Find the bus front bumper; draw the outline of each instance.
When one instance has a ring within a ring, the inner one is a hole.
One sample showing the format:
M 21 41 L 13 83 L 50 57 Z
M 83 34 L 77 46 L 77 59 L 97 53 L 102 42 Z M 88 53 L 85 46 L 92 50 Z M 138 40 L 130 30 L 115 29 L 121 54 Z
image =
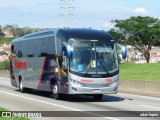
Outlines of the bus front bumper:
M 81 87 L 70 86 L 69 89 L 68 94 L 117 94 L 118 92 L 118 87 L 117 86 L 113 87 L 109 87 L 97 88 Z

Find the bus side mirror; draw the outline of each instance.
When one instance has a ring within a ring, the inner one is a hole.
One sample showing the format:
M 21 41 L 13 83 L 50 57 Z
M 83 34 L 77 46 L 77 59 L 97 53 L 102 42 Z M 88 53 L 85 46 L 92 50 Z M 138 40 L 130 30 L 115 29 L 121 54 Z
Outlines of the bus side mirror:
M 65 42 L 62 43 L 66 46 L 64 47 L 66 47 L 65 52 L 66 57 L 68 58 L 72 57 L 72 54 L 73 48 L 70 46 L 71 45 Z
M 122 48 L 122 58 L 125 59 L 126 59 L 127 55 L 127 50 L 124 46 L 124 48 Z
M 66 53 L 66 57 L 69 58 L 73 57 L 72 56 L 72 51 L 73 51 L 70 45 L 67 45 Z
M 120 48 L 121 50 L 122 48 L 122 58 L 125 59 L 126 59 L 127 55 L 127 49 L 124 45 L 117 43 L 116 42 L 116 46 Z

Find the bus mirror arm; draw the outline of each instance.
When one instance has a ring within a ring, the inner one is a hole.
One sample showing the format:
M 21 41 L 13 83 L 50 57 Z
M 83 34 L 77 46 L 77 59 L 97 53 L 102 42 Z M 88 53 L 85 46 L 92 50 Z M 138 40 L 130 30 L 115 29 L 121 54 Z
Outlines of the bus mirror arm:
M 116 43 L 116 46 L 122 50 L 122 58 L 125 59 L 126 59 L 127 55 L 127 50 L 126 46 L 122 45 L 123 44 Z
M 63 43 L 65 46 L 66 48 L 69 44 L 65 42 L 64 42 Z

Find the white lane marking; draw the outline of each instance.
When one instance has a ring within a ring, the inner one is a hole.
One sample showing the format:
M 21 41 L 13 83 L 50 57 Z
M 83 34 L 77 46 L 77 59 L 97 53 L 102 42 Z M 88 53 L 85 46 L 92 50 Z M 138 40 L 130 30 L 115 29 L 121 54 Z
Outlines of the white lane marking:
M 139 105 L 139 106 L 151 108 L 158 109 L 160 109 L 159 107 L 150 106 L 146 105 Z
M 31 100 L 37 102 L 38 102 L 50 105 L 59 107 L 64 108 L 75 111 L 82 111 L 80 110 L 69 107 L 64 106 L 51 103 L 50 103 L 43 101 L 30 98 L 23 96 L 10 93 L 4 91 L 0 91 L 2 93 L 8 94 L 14 96 L 19 97 L 25 99 Z
M 110 117 L 105 117 L 101 115 L 96 114 L 89 112 L 85 112 L 84 110 L 77 109 L 65 106 L 55 104 L 43 101 L 35 99 L 30 98 L 23 96 L 10 93 L 3 91 L 0 90 L 1 93 L 9 94 L 10 95 L 18 97 L 25 99 L 31 100 L 36 102 L 40 102 L 41 103 L 50 105 L 59 107 L 71 110 L 76 111 L 82 111 L 83 112 L 84 111 L 84 113 L 88 113 L 89 114 L 94 115 L 105 118 L 113 120 L 121 120 L 116 118 Z

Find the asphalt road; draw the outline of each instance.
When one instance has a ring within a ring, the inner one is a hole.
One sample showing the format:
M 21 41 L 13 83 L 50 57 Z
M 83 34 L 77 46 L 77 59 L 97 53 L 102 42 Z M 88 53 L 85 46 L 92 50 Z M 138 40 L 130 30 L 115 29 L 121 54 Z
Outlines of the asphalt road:
M 7 108 L 12 111 L 71 111 L 67 113 L 63 113 L 69 115 L 75 115 L 80 113 L 78 112 L 83 112 L 82 117 L 51 117 L 43 118 L 45 117 L 39 118 L 30 118 L 33 120 L 82 120 L 80 119 L 89 120 L 100 120 L 98 119 L 107 120 L 137 120 L 156 119 L 156 120 L 160 119 L 160 115 L 158 113 L 159 117 L 112 117 L 114 116 L 108 117 L 104 115 L 107 114 L 112 111 L 132 111 L 134 112 L 128 114 L 134 115 L 138 111 L 142 111 L 142 113 L 151 113 L 147 111 L 153 111 L 151 112 L 158 111 L 160 112 L 160 98 L 136 95 L 121 93 L 120 93 L 113 95 L 104 95 L 102 100 L 100 101 L 94 101 L 92 97 L 86 96 L 66 96 L 61 100 L 55 100 L 51 98 L 50 99 L 49 93 L 43 92 L 34 91 L 27 93 L 20 93 L 17 88 L 11 86 L 9 78 L 0 77 L 0 107 L 4 107 Z M 91 112 L 94 111 L 108 111 L 108 113 L 106 112 Z M 116 114 L 120 114 L 122 115 L 125 113 L 121 113 L 119 112 Z M 92 117 L 85 117 L 83 116 L 88 116 L 87 115 Z M 54 115 L 54 112 L 50 113 Z M 155 112 L 156 116 L 158 112 Z M 45 114 L 49 114 L 49 112 L 47 113 Z

